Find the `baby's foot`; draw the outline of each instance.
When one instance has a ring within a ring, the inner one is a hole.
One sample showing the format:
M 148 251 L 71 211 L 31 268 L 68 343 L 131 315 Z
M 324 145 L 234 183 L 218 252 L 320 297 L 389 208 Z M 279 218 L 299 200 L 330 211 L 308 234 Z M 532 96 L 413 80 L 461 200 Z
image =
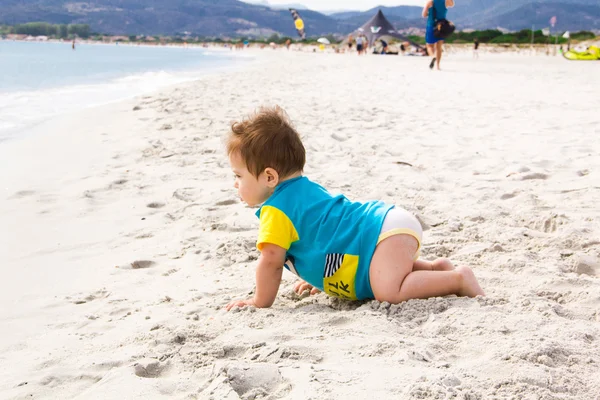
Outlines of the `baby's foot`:
M 452 263 L 449 259 L 445 258 L 438 258 L 432 262 L 432 270 L 437 271 L 451 271 L 455 269 L 454 265 Z
M 480 286 L 472 270 L 468 267 L 459 267 L 455 269 L 462 277 L 462 287 L 458 294 L 461 296 L 475 297 L 479 295 L 484 296 L 486 295 Z

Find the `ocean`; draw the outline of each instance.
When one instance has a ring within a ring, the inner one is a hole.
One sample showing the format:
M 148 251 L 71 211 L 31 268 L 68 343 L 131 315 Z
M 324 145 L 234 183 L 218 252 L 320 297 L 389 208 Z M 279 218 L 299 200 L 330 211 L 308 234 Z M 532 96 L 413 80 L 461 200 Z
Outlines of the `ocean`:
M 237 68 L 250 61 L 251 57 L 235 54 L 228 50 L 196 47 L 146 46 L 106 44 L 76 44 L 74 51 L 70 43 L 0 41 L 0 142 L 21 136 L 31 126 L 58 115 L 137 96 L 170 85 L 199 78 L 206 74 L 227 68 Z

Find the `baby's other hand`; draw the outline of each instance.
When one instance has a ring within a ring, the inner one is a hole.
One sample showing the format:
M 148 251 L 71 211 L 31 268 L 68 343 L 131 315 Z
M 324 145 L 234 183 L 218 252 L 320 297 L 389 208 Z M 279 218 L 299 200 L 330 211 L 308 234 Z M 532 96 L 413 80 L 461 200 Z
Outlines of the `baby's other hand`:
M 242 307 L 251 306 L 257 307 L 256 306 L 253 299 L 249 299 L 247 300 L 236 300 L 231 302 L 227 304 L 226 309 L 228 311 L 229 311 L 235 307 L 244 308 Z
M 293 289 L 296 294 L 301 295 L 305 290 L 309 290 L 310 291 L 310 295 L 314 295 L 315 294 L 320 293 L 320 290 L 314 287 L 306 282 L 302 280 L 300 281 L 295 283 Z

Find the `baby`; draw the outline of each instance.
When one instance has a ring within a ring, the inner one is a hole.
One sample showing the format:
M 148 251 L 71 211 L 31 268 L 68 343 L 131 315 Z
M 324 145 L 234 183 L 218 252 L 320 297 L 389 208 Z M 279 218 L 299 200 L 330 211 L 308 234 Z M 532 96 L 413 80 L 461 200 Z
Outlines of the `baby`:
M 484 294 L 471 269 L 467 267 L 455 268 L 449 260 L 440 258 L 432 262 L 418 259 L 422 240 L 422 227 L 416 218 L 404 209 L 378 201 L 352 202 L 342 195 L 333 196 L 325 189 L 302 175 L 305 163 L 305 149 L 298 134 L 281 107 L 261 108 L 257 113 L 242 121 L 233 123 L 227 141 L 227 151 L 235 179 L 234 185 L 243 201 L 250 207 L 260 206 L 256 214 L 260 221 L 257 244 L 260 255 L 256 272 L 256 290 L 253 298 L 229 302 L 226 308 L 253 306 L 260 308 L 270 307 L 275 300 L 280 285 L 284 266 L 303 280 L 293 286 L 297 294 L 309 289 L 311 295 L 323 290 L 329 295 L 350 300 L 374 299 L 395 304 L 411 299 L 435 297 L 453 294 L 472 297 Z

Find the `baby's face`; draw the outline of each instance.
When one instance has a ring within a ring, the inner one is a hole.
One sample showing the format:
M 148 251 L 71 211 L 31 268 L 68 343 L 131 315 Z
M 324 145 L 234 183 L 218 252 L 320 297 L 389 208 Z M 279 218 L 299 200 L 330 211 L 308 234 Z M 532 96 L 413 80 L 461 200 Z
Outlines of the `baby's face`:
M 230 164 L 235 177 L 234 187 L 238 190 L 238 193 L 242 200 L 250 206 L 256 206 L 265 202 L 273 191 L 267 186 L 265 174 L 263 173 L 257 178 L 249 172 L 244 161 L 238 153 L 234 153 L 229 156 Z

